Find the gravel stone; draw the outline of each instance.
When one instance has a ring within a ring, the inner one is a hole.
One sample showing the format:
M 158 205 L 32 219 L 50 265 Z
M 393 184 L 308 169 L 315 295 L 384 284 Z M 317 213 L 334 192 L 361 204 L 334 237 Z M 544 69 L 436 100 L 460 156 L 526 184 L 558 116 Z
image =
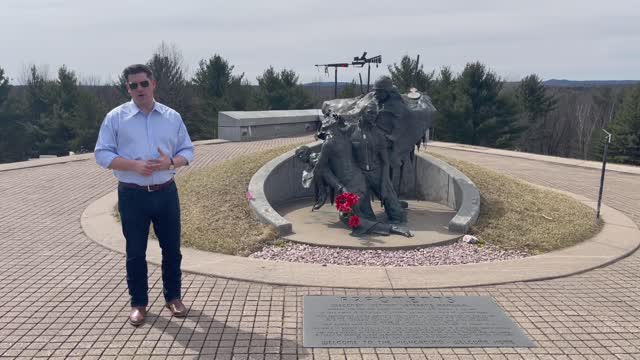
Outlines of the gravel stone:
M 529 256 L 525 251 L 505 251 L 491 245 L 480 246 L 460 241 L 449 245 L 407 250 L 367 250 L 324 247 L 288 242 L 283 245 L 268 245 L 258 252 L 248 255 L 252 258 L 277 261 L 309 263 L 328 265 L 365 266 L 382 266 L 395 267 L 452 265 L 491 262 L 523 258 Z

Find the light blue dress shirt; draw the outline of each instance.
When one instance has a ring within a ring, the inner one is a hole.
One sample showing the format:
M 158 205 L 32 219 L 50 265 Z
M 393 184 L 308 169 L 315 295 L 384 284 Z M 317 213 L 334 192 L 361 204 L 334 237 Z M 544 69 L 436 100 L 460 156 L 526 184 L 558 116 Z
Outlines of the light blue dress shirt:
M 160 155 L 157 149 L 161 149 L 163 153 L 172 158 L 179 155 L 185 158 L 190 164 L 193 160 L 193 152 L 194 148 L 182 119 L 178 112 L 155 101 L 153 109 L 147 116 L 131 101 L 114 109 L 107 114 L 101 126 L 94 154 L 97 164 L 106 169 L 117 156 L 132 160 L 145 160 L 158 159 Z M 144 186 L 164 183 L 170 180 L 175 174 L 175 170 L 165 170 L 153 172 L 151 176 L 143 176 L 133 171 L 114 170 L 115 177 L 121 182 L 132 183 Z

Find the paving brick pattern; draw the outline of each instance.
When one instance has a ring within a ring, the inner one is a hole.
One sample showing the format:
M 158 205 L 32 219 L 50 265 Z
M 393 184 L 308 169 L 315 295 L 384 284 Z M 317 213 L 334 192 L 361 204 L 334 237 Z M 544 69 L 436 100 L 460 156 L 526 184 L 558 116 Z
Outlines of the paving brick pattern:
M 124 256 L 98 246 L 85 236 L 80 225 L 80 215 L 92 201 L 115 189 L 115 181 L 110 173 L 97 167 L 91 160 L 28 169 L 0 172 L 0 243 L 3 249 L 0 264 L 0 358 L 176 359 L 189 358 L 242 359 L 634 359 L 640 358 L 640 257 L 635 254 L 610 266 L 574 276 L 555 280 L 472 288 L 413 291 L 385 291 L 271 286 L 189 274 L 183 276 L 184 299 L 191 307 L 187 319 L 173 319 L 163 305 L 159 267 L 150 265 L 150 315 L 146 325 L 135 329 L 127 323 L 128 297 L 124 275 Z M 490 295 L 540 347 L 530 349 L 506 348 L 417 349 L 409 348 L 310 349 L 302 347 L 302 295 Z M 566 190 L 596 199 L 599 173 L 595 170 L 449 150 L 436 150 L 441 153 L 466 160 L 536 183 Z M 608 173 L 604 202 L 629 216 L 640 225 L 640 176 Z M 198 146 L 194 168 L 213 164 L 242 154 L 308 139 L 291 138 L 247 143 L 230 143 Z

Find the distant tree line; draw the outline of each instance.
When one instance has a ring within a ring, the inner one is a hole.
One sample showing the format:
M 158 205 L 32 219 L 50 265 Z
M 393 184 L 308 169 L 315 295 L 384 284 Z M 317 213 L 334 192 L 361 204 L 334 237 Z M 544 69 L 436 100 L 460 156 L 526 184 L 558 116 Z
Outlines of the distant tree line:
M 78 80 L 76 73 L 64 66 L 59 69 L 56 80 L 47 78 L 45 71 L 31 65 L 25 83 L 19 91 L 13 91 L 8 78 L 0 66 L 0 163 L 20 161 L 41 155 L 67 155 L 71 152 L 80 153 L 93 151 L 101 122 L 110 109 L 130 99 L 126 89 L 126 79 L 120 77 L 116 83 L 104 86 L 85 84 Z M 317 105 L 299 82 L 299 78 L 293 70 L 268 68 L 257 78 L 258 86 L 252 86 L 242 74 L 234 74 L 234 67 L 218 54 L 200 61 L 197 70 L 191 79 L 187 79 L 181 54 L 176 48 L 162 43 L 147 62 L 151 68 L 158 83 L 155 95 L 156 99 L 180 112 L 193 140 L 217 138 L 217 115 L 219 111 L 310 109 Z
M 610 149 L 612 161 L 640 165 L 640 85 L 622 87 L 547 88 L 536 74 L 529 75 L 516 84 L 507 83 L 482 63 L 468 63 L 460 73 L 454 74 L 448 66 L 436 71 L 427 72 L 408 56 L 388 67 L 394 84 L 403 93 L 413 88 L 430 95 L 438 111 L 433 135 L 437 140 L 512 149 L 543 154 L 597 160 L 603 151 L 603 127 L 615 135 Z M 123 77 L 109 86 L 80 81 L 74 71 L 62 66 L 53 80 L 37 66 L 30 66 L 23 86 L 13 86 L 0 66 L 0 163 L 20 161 L 41 155 L 66 155 L 70 152 L 80 153 L 93 151 L 100 124 L 108 110 L 129 99 Z M 218 54 L 200 61 L 193 77 L 187 78 L 181 54 L 175 47 L 162 43 L 147 62 L 157 80 L 156 99 L 180 112 L 193 140 L 217 138 L 217 116 L 219 111 L 238 111 L 304 109 L 318 107 L 323 99 L 312 97 L 299 82 L 298 76 L 293 70 L 268 68 L 257 79 L 257 85 L 251 85 L 244 75 L 234 72 L 235 67 Z M 355 97 L 361 92 L 354 81 L 342 87 L 339 97 Z
M 400 62 L 388 66 L 393 82 L 402 93 L 413 87 L 430 95 L 438 111 L 434 131 L 436 140 L 509 149 L 542 154 L 596 160 L 601 159 L 605 136 L 602 128 L 614 134 L 610 150 L 610 161 L 640 165 L 640 84 L 629 86 L 607 86 L 574 88 L 546 87 L 536 74 L 529 75 L 516 84 L 508 84 L 483 64 L 477 62 L 467 64 L 460 74 L 455 74 L 447 67 L 443 67 L 436 76 L 435 71 L 427 72 L 407 55 Z

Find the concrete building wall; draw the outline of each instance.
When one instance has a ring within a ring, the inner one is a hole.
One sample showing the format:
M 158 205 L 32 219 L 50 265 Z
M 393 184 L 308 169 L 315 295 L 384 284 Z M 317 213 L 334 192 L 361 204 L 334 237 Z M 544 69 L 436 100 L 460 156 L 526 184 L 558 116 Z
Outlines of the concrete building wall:
M 309 134 L 315 133 L 319 126 L 321 118 L 321 112 L 317 108 L 312 110 L 260 111 L 238 111 L 220 112 L 218 116 L 218 138 L 233 141 L 248 141 Z

